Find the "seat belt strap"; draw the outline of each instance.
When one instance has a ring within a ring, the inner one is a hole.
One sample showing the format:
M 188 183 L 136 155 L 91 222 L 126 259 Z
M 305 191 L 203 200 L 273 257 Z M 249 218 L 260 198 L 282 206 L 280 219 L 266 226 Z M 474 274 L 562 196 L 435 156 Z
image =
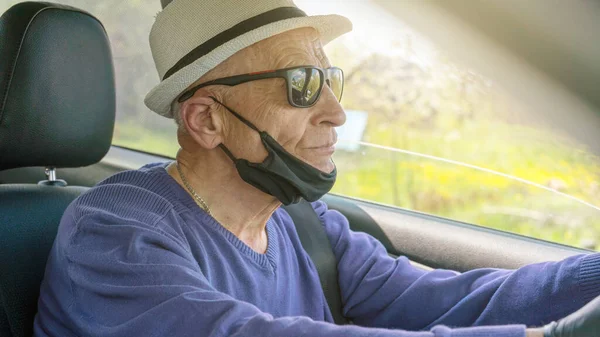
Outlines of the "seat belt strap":
M 338 279 L 337 262 L 330 243 L 322 224 L 316 213 L 308 201 L 303 200 L 298 203 L 286 206 L 283 206 L 293 220 L 299 238 L 304 249 L 308 254 L 316 267 L 324 294 L 335 323 L 339 325 L 348 324 L 349 322 L 347 318 L 342 315 L 342 308 L 341 293 L 339 287 Z

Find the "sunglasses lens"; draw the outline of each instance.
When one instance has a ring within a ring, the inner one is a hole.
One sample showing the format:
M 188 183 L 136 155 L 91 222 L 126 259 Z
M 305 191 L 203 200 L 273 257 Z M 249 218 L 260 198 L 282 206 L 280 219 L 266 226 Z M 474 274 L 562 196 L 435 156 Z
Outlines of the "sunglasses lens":
M 322 75 L 320 71 L 316 69 L 306 68 L 293 69 L 291 76 L 291 87 L 292 101 L 298 106 L 304 107 L 312 105 L 319 96 L 320 87 L 322 82 Z
M 341 101 L 343 90 L 344 79 L 342 70 L 338 68 L 329 68 L 328 70 L 327 83 L 336 97 L 338 101 Z

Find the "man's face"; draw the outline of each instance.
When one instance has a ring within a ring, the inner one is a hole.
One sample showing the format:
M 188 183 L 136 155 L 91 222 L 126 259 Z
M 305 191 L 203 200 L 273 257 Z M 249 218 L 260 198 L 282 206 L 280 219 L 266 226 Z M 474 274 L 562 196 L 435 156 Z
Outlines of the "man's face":
M 285 79 L 267 79 L 247 83 L 228 88 L 223 96 L 223 103 L 246 118 L 261 130 L 266 131 L 290 153 L 323 172 L 330 172 L 335 168 L 331 159 L 337 137 L 334 127 L 342 125 L 345 121 L 345 113 L 329 87 L 325 85 L 317 103 L 309 108 L 298 108 L 290 106 L 287 99 Z M 285 68 L 303 65 L 312 65 L 324 68 L 331 66 L 323 50 L 317 32 L 311 28 L 303 28 L 284 33 L 258 43 L 234 55 L 223 64 L 227 76 L 259 71 Z M 223 135 L 224 143 L 237 158 L 242 158 L 255 162 L 263 161 L 267 154 L 260 142 L 259 135 L 223 109 L 220 109 L 224 119 Z

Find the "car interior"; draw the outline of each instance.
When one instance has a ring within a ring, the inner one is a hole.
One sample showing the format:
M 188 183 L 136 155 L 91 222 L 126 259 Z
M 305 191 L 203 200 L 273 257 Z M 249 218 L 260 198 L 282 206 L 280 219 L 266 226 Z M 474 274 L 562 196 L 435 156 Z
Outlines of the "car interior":
M 82 193 L 107 177 L 124 170 L 136 169 L 148 163 L 173 160 L 160 156 L 111 145 L 115 120 L 115 77 L 110 43 L 102 23 L 91 14 L 72 7 L 42 2 L 23 2 L 9 9 L 0 19 L 0 186 L 0 303 L 0 336 L 30 336 L 46 259 L 65 208 Z M 337 195 L 329 194 L 323 198 L 330 208 L 339 211 L 347 217 L 353 230 L 369 233 L 380 241 L 392 256 L 405 256 L 421 268 L 440 268 L 464 271 L 482 267 L 515 268 L 531 263 L 561 259 L 590 251 L 465 223 L 436 216 Z M 317 260 L 331 258 L 325 253 L 331 249 L 316 242 L 311 250 L 326 252 L 310 256 Z M 309 223 L 311 215 L 300 212 L 294 216 L 296 223 Z M 324 286 L 325 292 L 335 293 L 337 288 Z M 596 91 L 594 103 L 598 103 Z

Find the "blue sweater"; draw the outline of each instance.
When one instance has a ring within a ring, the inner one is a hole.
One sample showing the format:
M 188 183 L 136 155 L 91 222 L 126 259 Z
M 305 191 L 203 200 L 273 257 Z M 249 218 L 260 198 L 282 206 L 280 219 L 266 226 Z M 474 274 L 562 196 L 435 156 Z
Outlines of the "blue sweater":
M 267 222 L 268 248 L 265 254 L 256 253 L 197 206 L 193 200 L 165 170 L 166 164 L 154 164 L 135 171 L 123 172 L 109 178 L 74 201 L 64 214 L 48 263 L 39 300 L 39 309 L 34 326 L 35 336 L 299 336 L 457 336 L 524 336 L 525 325 L 539 326 L 575 311 L 600 293 L 600 254 L 575 256 L 558 263 L 535 264 L 516 270 L 480 269 L 462 273 L 446 270 L 423 271 L 412 266 L 405 257 L 390 258 L 381 244 L 369 235 L 351 231 L 347 221 L 340 213 L 328 209 L 323 202 L 314 202 L 313 206 L 323 224 L 337 259 L 344 314 L 353 320 L 355 325 L 335 326 L 326 303 L 315 267 L 302 247 L 290 217 L 283 209 L 277 210 Z

